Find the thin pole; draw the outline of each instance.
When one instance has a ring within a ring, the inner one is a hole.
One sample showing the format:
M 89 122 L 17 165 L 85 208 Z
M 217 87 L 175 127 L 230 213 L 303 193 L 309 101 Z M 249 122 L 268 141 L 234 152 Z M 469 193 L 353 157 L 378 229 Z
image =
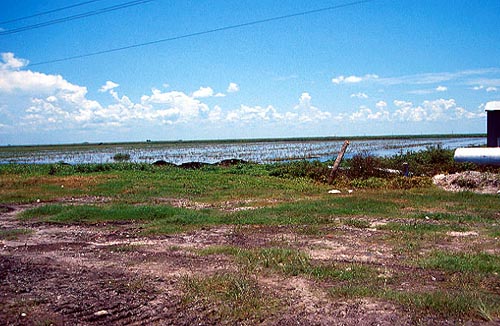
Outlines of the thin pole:
M 333 166 L 332 170 L 330 172 L 328 179 L 328 184 L 332 184 L 336 176 L 336 173 L 341 162 L 349 144 L 349 141 L 347 140 L 346 139 L 339 153 L 338 154 Z

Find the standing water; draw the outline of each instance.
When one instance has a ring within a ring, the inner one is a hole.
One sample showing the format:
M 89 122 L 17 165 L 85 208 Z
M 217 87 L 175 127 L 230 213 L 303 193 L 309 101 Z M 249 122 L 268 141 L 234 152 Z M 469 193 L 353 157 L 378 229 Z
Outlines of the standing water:
M 118 153 L 130 155 L 130 162 L 150 163 L 161 160 L 176 164 L 181 164 L 187 162 L 198 162 L 213 163 L 226 159 L 239 159 L 259 163 L 267 163 L 307 159 L 315 159 L 325 161 L 334 158 L 343 144 L 343 140 L 280 140 L 278 141 L 260 141 L 186 142 L 118 144 L 88 145 L 64 145 L 21 147 L 6 147 L 0 148 L 0 164 L 15 163 L 33 163 L 38 164 L 63 162 L 71 164 L 92 163 L 109 163 L 114 162 L 113 156 Z M 347 158 L 359 153 L 364 153 L 377 156 L 387 156 L 410 151 L 416 152 L 436 145 L 446 149 L 455 149 L 459 147 L 481 146 L 486 144 L 486 137 L 459 137 L 453 138 L 431 137 L 429 138 L 404 138 L 351 140 L 346 154 Z

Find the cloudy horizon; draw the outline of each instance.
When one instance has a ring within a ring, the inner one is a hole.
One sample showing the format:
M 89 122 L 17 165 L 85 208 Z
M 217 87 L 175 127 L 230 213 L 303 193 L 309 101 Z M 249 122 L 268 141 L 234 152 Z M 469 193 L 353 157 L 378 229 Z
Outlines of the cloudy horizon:
M 26 36 L 32 43 L 15 34 L 0 38 L 0 131 L 0 145 L 5 145 L 162 140 L 184 140 L 384 135 L 484 133 L 486 129 L 485 109 L 500 108 L 500 64 L 494 51 L 479 57 L 474 49 L 463 48 L 468 40 L 474 38 L 477 47 L 491 49 L 492 35 L 474 34 L 469 30 L 461 30 L 452 18 L 441 21 L 442 26 L 431 26 L 437 13 L 425 11 L 431 8 L 459 12 L 446 4 L 423 3 L 410 5 L 426 14 L 427 25 L 409 22 L 408 29 L 419 26 L 431 40 L 417 34 L 400 34 L 381 31 L 379 23 L 358 17 L 360 8 L 354 7 L 313 18 L 321 20 L 314 26 L 307 26 L 308 17 L 259 26 L 269 34 L 258 34 L 251 29 L 218 35 L 213 43 L 202 43 L 203 39 L 177 44 L 165 52 L 146 47 L 141 57 L 132 51 L 53 64 L 30 66 L 30 62 L 40 62 L 41 54 L 58 57 L 60 52 L 51 52 L 63 41 L 71 43 L 67 36 L 71 31 L 55 27 L 51 34 L 51 50 L 35 37 L 39 31 L 29 31 Z M 364 5 L 366 17 L 391 15 L 395 10 L 413 10 L 400 3 L 396 9 L 383 1 L 377 11 L 372 3 Z M 450 30 L 450 37 L 460 35 L 462 43 L 439 44 L 434 33 L 445 25 Z M 350 18 L 357 17 L 358 28 L 368 34 L 352 36 L 349 29 L 337 31 L 335 26 Z M 377 39 L 381 48 L 391 47 L 401 52 L 363 52 L 367 46 L 373 47 Z M 482 29 L 498 25 L 498 21 L 481 17 Z M 120 25 L 123 34 L 108 34 L 102 31 L 102 39 L 123 38 L 124 25 Z M 424 44 L 434 54 L 428 57 L 418 48 Z M 252 36 L 243 42 L 234 38 L 232 34 Z M 327 27 L 338 34 L 324 34 L 318 26 Z M 130 18 L 134 15 L 148 16 L 149 12 L 129 12 Z M 232 44 L 224 53 L 220 53 L 220 44 Z M 266 8 L 268 15 L 276 15 L 277 8 Z M 332 38 L 337 38 L 328 48 L 323 43 Z M 273 52 L 262 51 L 267 45 L 274 45 Z M 86 34 L 74 46 L 86 43 Z M 208 11 L 205 18 L 210 21 L 214 12 Z M 295 34 L 287 34 L 286 26 L 295 30 Z M 187 9 L 177 3 L 179 13 Z M 241 15 L 244 11 L 238 6 L 234 10 Z M 488 8 L 477 8 L 483 14 Z M 271 25 L 278 29 L 270 33 Z M 294 53 L 287 50 L 292 44 Z M 38 46 L 47 50 L 38 52 Z

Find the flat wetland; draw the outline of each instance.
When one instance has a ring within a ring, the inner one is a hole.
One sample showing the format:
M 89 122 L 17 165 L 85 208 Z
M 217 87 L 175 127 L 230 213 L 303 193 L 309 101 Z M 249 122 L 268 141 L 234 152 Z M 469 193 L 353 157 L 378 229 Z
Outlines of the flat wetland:
M 23 146 L 8 146 L 0 147 L 0 164 L 13 163 L 50 163 L 63 162 L 71 164 L 92 163 L 109 163 L 115 161 L 114 156 L 119 153 L 128 155 L 130 162 L 141 163 L 151 163 L 160 160 L 175 164 L 190 162 L 214 163 L 226 159 L 237 159 L 259 163 L 270 163 L 280 161 L 290 161 L 302 159 L 317 159 L 323 161 L 330 159 L 335 156 L 342 145 L 344 138 L 326 138 L 282 139 L 227 140 L 213 141 L 186 141 L 127 143 L 75 144 L 61 145 Z M 444 148 L 453 148 L 485 145 L 486 141 L 485 135 L 435 135 L 428 136 L 359 137 L 350 138 L 351 143 L 346 154 L 348 157 L 360 152 L 368 152 L 376 156 L 390 155 L 403 151 L 418 151 L 430 146 L 440 146 Z
M 500 320 L 500 197 L 496 193 L 480 194 L 481 182 L 463 178 L 456 178 L 456 192 L 446 191 L 433 184 L 432 175 L 460 173 L 475 170 L 488 177 L 488 186 L 500 190 L 500 168 L 453 163 L 451 150 L 438 146 L 410 153 L 397 152 L 389 157 L 353 154 L 345 159 L 332 186 L 325 182 L 331 161 L 308 160 L 255 164 L 235 161 L 230 164 L 193 166 L 186 168 L 170 165 L 156 166 L 145 162 L 89 163 L 3 164 L 0 169 L 0 322 L 7 325 L 414 325 L 498 325 Z M 394 171 L 409 161 L 412 174 L 405 178 Z M 328 193 L 334 189 L 341 193 Z

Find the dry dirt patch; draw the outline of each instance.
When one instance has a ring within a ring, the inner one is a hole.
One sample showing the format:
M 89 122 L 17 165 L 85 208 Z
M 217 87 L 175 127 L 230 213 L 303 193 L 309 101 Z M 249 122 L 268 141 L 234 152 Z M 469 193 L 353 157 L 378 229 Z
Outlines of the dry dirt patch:
M 208 276 L 220 273 L 235 273 L 239 268 L 230 255 L 199 255 L 197 250 L 217 246 L 230 246 L 248 249 L 280 246 L 292 248 L 309 253 L 312 259 L 321 263 L 331 262 L 365 264 L 375 268 L 387 278 L 400 273 L 405 279 L 396 279 L 394 285 L 409 290 L 419 287 L 423 289 L 432 288 L 447 281 L 440 274 L 404 267 L 393 254 L 389 243 L 376 243 L 381 231 L 346 227 L 334 228 L 313 235 L 296 233 L 293 226 L 218 226 L 165 236 L 143 236 L 139 225 L 132 223 L 112 223 L 63 225 L 18 220 L 15 214 L 34 205 L 12 205 L 0 211 L 0 229 L 31 229 L 33 233 L 19 236 L 16 240 L 0 240 L 0 320 L 9 325 L 43 324 L 68 325 L 204 325 L 235 324 L 231 322 L 213 318 L 218 308 L 216 304 L 206 307 L 186 305 L 182 300 L 182 278 L 191 275 Z M 263 325 L 410 325 L 413 320 L 409 312 L 395 304 L 373 299 L 352 300 L 334 299 L 326 291 L 335 284 L 315 280 L 306 276 L 288 276 L 270 271 L 256 276 L 259 287 L 268 296 L 279 299 L 281 305 L 277 313 L 265 315 L 257 322 Z M 83 198 L 78 201 L 68 201 L 76 204 L 91 201 L 96 198 Z M 430 322 L 447 323 L 444 319 L 431 317 Z
M 491 194 L 497 194 L 500 190 L 500 175 L 488 172 L 468 171 L 451 174 L 440 174 L 433 177 L 433 183 L 439 187 L 447 191 L 459 192 L 460 191 L 470 191 L 478 193 Z

